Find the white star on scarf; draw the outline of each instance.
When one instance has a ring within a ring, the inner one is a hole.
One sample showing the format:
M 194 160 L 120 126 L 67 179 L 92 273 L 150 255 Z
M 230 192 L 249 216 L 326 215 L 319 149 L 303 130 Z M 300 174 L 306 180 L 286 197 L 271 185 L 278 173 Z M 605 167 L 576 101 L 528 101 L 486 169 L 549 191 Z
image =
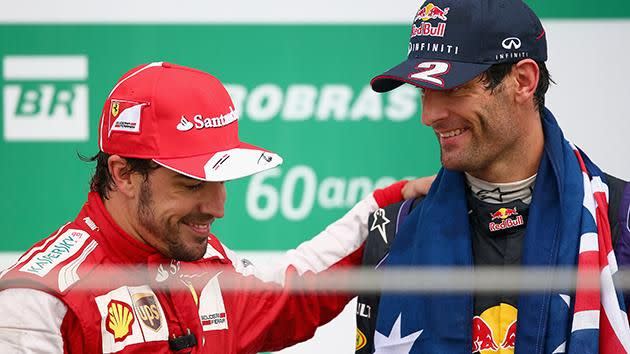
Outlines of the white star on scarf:
M 370 230 L 371 231 L 378 229 L 379 232 L 385 243 L 386 244 L 388 243 L 385 229 L 385 225 L 387 225 L 391 221 L 387 218 L 386 218 L 384 209 L 381 208 L 374 212 L 373 217 L 374 215 L 374 220 Z
M 388 336 L 386 336 L 375 330 L 374 342 L 375 348 L 374 354 L 397 354 L 408 353 L 418 337 L 420 336 L 424 329 L 418 331 L 401 338 L 401 314 L 399 314 Z
M 566 341 L 565 341 L 557 347 L 553 352 L 552 354 L 564 354 L 566 351 Z M 570 296 L 565 294 L 559 294 L 559 295 L 567 306 L 567 310 L 570 306 Z

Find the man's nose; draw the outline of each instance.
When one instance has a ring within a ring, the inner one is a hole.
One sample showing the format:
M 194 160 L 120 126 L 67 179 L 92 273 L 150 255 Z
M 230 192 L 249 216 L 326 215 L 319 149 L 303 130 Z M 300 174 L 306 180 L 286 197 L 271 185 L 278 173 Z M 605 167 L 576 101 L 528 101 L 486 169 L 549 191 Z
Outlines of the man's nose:
M 225 185 L 220 182 L 207 182 L 201 190 L 200 197 L 200 204 L 199 208 L 201 213 L 212 215 L 217 218 L 222 218 L 225 212 L 226 192 Z
M 436 122 L 447 117 L 448 116 L 448 112 L 446 99 L 446 95 L 442 92 L 434 90 L 424 90 L 422 98 L 422 107 L 421 120 L 424 125 L 428 126 L 432 126 Z

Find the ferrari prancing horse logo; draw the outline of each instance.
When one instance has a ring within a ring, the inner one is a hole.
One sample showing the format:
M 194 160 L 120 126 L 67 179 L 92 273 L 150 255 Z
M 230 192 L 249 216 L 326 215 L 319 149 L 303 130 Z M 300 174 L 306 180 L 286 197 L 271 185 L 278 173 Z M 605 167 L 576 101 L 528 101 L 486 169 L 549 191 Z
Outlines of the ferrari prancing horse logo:
M 115 101 L 113 101 L 111 107 L 111 113 L 114 118 L 118 117 L 120 106 L 119 102 Z

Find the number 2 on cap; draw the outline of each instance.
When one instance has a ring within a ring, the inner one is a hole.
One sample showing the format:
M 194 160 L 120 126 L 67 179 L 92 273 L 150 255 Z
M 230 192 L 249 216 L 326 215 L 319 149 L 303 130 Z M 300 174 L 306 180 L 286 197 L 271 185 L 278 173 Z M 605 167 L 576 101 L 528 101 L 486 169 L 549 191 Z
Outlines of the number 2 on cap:
M 446 62 L 422 62 L 415 67 L 420 71 L 409 75 L 409 78 L 424 81 L 444 88 L 444 80 L 440 77 L 449 72 L 450 68 L 450 64 Z

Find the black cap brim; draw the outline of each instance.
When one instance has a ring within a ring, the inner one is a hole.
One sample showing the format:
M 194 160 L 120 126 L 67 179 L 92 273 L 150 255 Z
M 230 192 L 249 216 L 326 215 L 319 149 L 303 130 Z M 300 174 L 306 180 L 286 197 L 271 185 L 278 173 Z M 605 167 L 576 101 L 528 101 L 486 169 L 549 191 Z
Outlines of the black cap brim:
M 386 92 L 394 89 L 405 83 L 424 88 L 438 90 L 448 90 L 462 85 L 471 80 L 489 68 L 492 64 L 485 64 L 467 63 L 434 59 L 428 59 L 414 58 L 405 61 L 384 73 L 375 77 L 371 81 L 371 86 L 374 91 L 379 92 Z M 419 70 L 419 65 L 423 68 Z

